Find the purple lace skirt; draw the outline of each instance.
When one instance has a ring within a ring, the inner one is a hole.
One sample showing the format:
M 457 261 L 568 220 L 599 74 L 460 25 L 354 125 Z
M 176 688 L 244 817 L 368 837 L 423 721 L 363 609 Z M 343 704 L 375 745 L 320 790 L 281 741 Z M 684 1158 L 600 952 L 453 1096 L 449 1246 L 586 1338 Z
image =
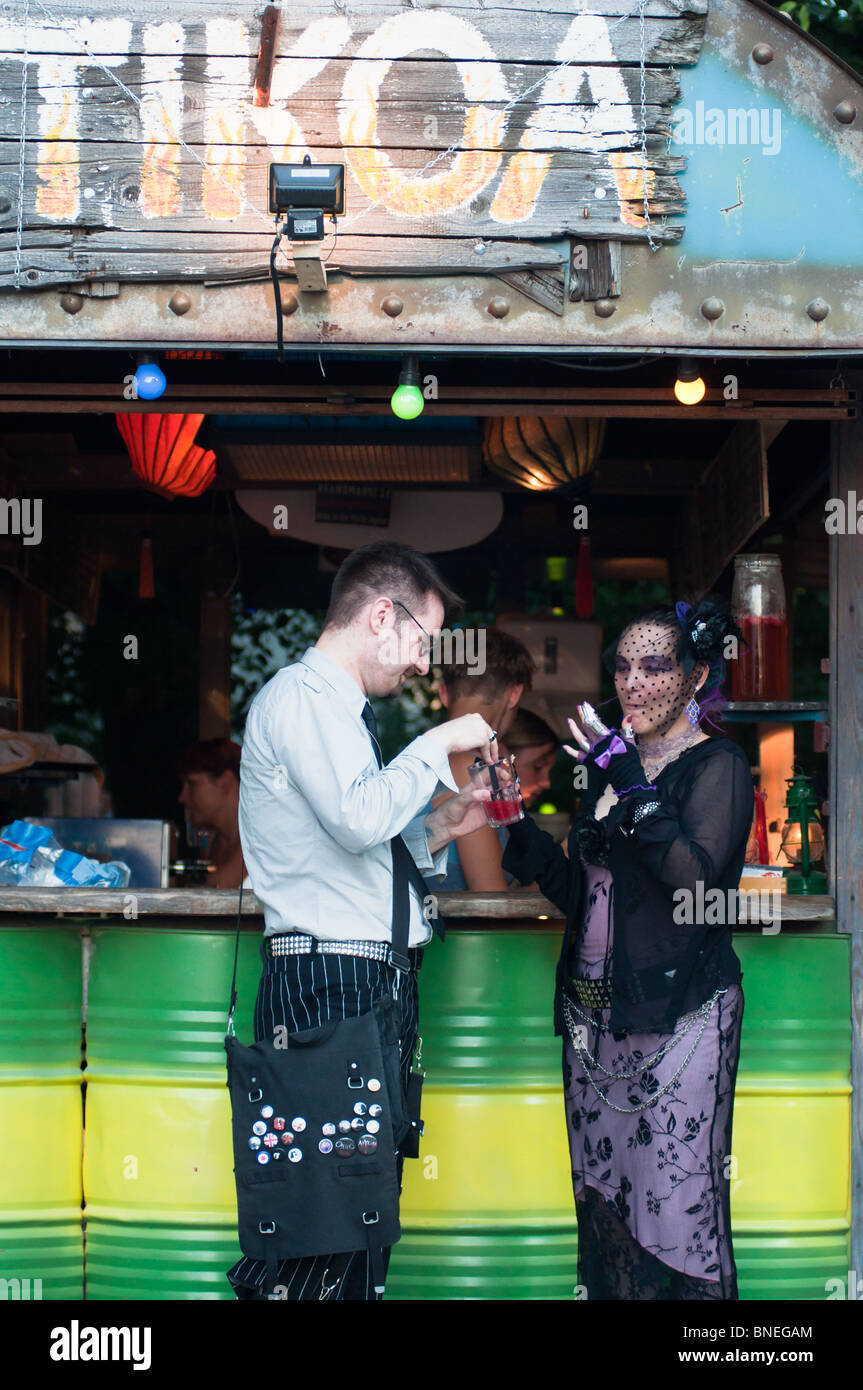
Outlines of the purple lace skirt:
M 579 1231 L 579 1278 L 590 1298 L 737 1298 L 736 1277 L 730 1230 L 730 1174 L 732 1113 L 743 1009 L 742 989 L 729 986 L 701 1011 L 680 1018 L 673 1035 L 629 1034 L 617 1042 L 607 1030 L 608 1010 L 569 1009 L 564 1044 L 564 1092 Z M 613 882 L 609 870 L 587 863 L 585 923 L 574 973 L 583 978 L 599 978 L 611 958 Z

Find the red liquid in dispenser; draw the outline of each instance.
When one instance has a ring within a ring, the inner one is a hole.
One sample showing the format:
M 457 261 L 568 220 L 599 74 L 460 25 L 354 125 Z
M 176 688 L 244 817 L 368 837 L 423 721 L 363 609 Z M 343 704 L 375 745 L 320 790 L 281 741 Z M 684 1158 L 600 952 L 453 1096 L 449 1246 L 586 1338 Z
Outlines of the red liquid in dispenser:
M 744 640 L 739 645 L 738 659 L 732 663 L 732 698 L 736 701 L 784 701 L 789 699 L 787 643 L 787 620 L 776 617 L 761 618 L 742 616 L 738 621 Z

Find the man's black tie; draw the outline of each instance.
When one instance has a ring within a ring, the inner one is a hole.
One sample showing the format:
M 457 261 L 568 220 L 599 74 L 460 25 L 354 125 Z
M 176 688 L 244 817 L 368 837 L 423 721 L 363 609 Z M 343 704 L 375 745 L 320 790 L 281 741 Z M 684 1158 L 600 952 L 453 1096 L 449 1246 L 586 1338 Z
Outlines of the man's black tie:
M 393 865 L 393 945 L 397 940 L 397 925 L 409 926 L 410 907 L 409 883 L 417 890 L 422 904 L 429 891 L 417 866 L 401 835 L 397 834 L 390 841 Z M 371 736 L 378 768 L 383 767 L 383 762 L 378 739 L 377 723 L 371 704 L 367 701 L 362 711 L 361 717 Z M 439 915 L 431 915 L 430 924 L 435 932 L 443 939 L 445 935 L 445 923 Z M 403 936 L 407 942 L 407 931 Z

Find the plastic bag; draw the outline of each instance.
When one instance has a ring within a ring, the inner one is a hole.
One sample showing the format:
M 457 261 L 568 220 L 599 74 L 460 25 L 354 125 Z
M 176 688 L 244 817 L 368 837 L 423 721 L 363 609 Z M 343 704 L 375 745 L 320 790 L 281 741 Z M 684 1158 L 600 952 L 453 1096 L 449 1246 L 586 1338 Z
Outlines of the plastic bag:
M 103 863 L 64 849 L 50 830 L 45 827 L 18 820 L 0 829 L 0 886 L 21 886 L 126 887 L 132 874 L 129 866 L 120 860 Z

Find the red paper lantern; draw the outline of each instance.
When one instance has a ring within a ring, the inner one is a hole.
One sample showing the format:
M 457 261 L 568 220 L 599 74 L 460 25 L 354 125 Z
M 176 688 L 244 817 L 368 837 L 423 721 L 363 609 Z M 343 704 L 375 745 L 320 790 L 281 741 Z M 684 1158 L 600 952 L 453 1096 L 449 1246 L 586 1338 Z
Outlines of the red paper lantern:
M 204 418 L 203 414 L 160 414 L 147 412 L 134 414 L 117 414 L 116 421 L 130 455 L 134 470 L 149 488 L 164 496 L 199 496 L 211 483 L 215 474 L 216 459 L 213 450 L 205 450 L 194 444 L 194 438 Z

